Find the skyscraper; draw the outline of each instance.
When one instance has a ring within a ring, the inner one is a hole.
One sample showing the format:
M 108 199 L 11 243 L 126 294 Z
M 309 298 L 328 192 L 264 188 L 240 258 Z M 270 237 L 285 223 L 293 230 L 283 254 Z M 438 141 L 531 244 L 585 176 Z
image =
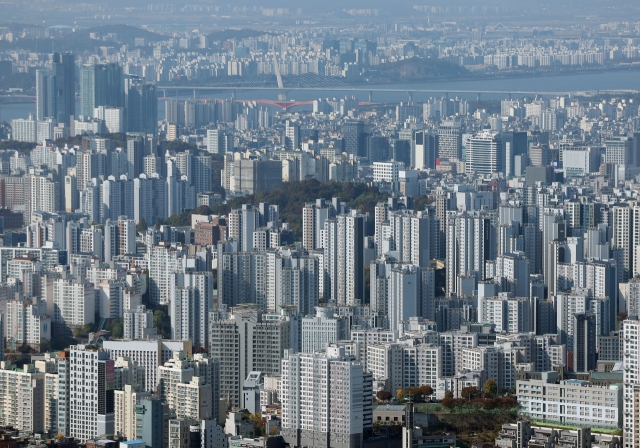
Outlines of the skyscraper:
M 126 112 L 127 132 L 138 132 L 148 134 L 157 134 L 157 129 L 158 118 L 157 109 L 157 94 L 155 84 L 145 82 L 143 78 L 131 77 L 125 79 L 125 102 Z
M 449 159 L 460 159 L 462 155 L 461 124 L 459 121 L 451 120 L 447 120 L 442 122 L 438 129 L 438 152 L 440 158 Z
M 284 145 L 286 149 L 291 151 L 300 148 L 300 129 L 298 124 L 294 122 L 288 121 L 286 123 L 285 132 Z
M 364 129 L 364 123 L 360 121 L 353 122 L 345 122 L 342 127 L 345 144 L 345 151 L 349 154 L 362 157 L 366 157 L 366 135 Z
M 438 157 L 438 139 L 436 135 L 423 131 L 417 131 L 414 136 L 414 146 L 413 167 L 417 170 L 433 169 L 436 165 L 436 160 Z
M 466 170 L 467 174 L 491 174 L 503 171 L 503 150 L 499 133 L 484 131 L 473 136 L 469 141 L 466 156 Z
M 589 312 L 581 312 L 573 314 L 574 326 L 573 347 L 573 370 L 576 372 L 588 372 L 596 369 L 596 314 Z
M 639 446 L 640 440 L 640 422 L 637 417 L 639 409 L 640 387 L 640 360 L 637 355 L 631 353 L 637 353 L 640 348 L 640 321 L 634 318 L 623 321 L 621 327 L 624 333 L 624 355 L 623 364 L 624 401 L 623 404 L 624 408 L 623 437 L 625 448 L 631 448 Z
M 70 350 L 70 369 L 71 373 L 70 382 L 70 436 L 84 442 L 91 438 L 101 434 L 113 434 L 114 426 L 114 392 L 113 388 L 114 374 L 114 360 L 110 359 L 107 352 L 90 345 L 71 345 Z
M 75 115 L 75 56 L 70 53 L 54 53 L 52 61 L 52 72 L 55 76 L 55 89 L 54 94 L 49 96 L 54 98 L 55 104 L 53 111 L 55 111 L 54 117 L 59 123 L 63 123 L 68 126 L 70 125 L 70 117 Z
M 115 108 L 124 107 L 124 93 L 122 67 L 116 63 L 109 64 L 99 64 L 85 65 L 81 71 L 81 114 L 86 117 L 90 117 L 94 115 L 94 108 L 101 106 L 107 106 Z
M 55 87 L 56 79 L 55 75 L 53 72 L 46 70 L 36 70 L 36 121 L 42 121 L 48 118 L 56 118 L 55 108 L 56 100 L 55 96 L 56 86 Z

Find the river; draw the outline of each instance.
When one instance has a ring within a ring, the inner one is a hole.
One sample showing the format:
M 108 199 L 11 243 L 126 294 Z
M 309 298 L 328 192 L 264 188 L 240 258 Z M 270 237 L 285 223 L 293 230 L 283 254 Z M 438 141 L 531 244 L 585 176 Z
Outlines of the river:
M 455 91 L 504 91 L 506 94 L 483 94 L 482 99 L 499 99 L 506 98 L 509 91 L 535 91 L 541 93 L 563 91 L 627 90 L 640 90 L 640 71 L 616 71 L 586 72 L 564 75 L 530 77 L 502 78 L 454 81 L 436 81 L 420 83 L 400 83 L 362 86 L 362 88 L 379 88 L 412 91 L 417 89 L 450 91 L 449 97 L 456 96 Z M 16 118 L 26 118 L 30 112 L 35 114 L 35 103 L 0 104 L 0 120 L 7 121 Z M 316 90 L 289 92 L 289 100 L 306 101 L 329 97 L 343 97 L 351 94 L 346 91 Z M 277 92 L 273 90 L 262 90 L 244 91 L 238 90 L 236 98 L 246 100 L 266 99 L 277 100 Z M 408 100 L 407 94 L 399 92 L 373 92 L 373 102 L 395 102 Z M 226 98 L 230 96 L 230 92 L 205 92 L 201 97 Z M 439 94 L 414 93 L 413 102 L 425 101 L 431 96 L 442 96 Z M 352 93 L 362 101 L 368 101 L 368 93 L 359 91 Z M 159 101 L 158 111 L 159 119 L 164 119 L 164 101 Z M 457 96 L 471 100 L 476 98 L 477 94 L 461 94 Z M 168 97 L 175 97 L 174 92 L 167 88 L 166 93 Z M 177 98 L 184 99 L 192 96 L 180 94 Z M 162 90 L 158 95 L 163 95 Z

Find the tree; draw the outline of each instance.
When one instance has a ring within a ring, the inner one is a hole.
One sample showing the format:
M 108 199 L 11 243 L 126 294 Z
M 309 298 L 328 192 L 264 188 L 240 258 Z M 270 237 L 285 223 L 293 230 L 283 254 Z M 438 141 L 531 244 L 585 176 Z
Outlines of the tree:
M 430 396 L 433 394 L 433 390 L 431 386 L 427 385 L 424 385 L 419 388 L 420 394 L 426 397 Z
M 413 399 L 422 395 L 419 388 L 415 387 L 409 387 L 405 389 L 404 390 L 404 396 L 409 399 Z
M 78 337 L 82 335 L 87 334 L 92 331 L 92 326 L 93 325 L 89 324 L 84 325 L 84 326 L 76 328 L 73 332 L 74 336 Z
M 265 426 L 265 422 L 262 417 L 262 415 L 259 411 L 258 413 L 249 415 L 249 418 L 252 423 L 254 427 L 254 430 L 257 436 L 263 435 L 264 433 Z
M 158 309 L 154 311 L 153 320 L 153 325 L 164 338 L 171 338 L 170 319 L 164 310 Z
M 453 398 L 453 392 L 450 390 L 446 390 L 444 395 L 446 399 L 447 398 Z
M 136 231 L 142 233 L 146 232 L 148 228 L 148 226 L 144 218 L 140 218 L 139 222 L 136 227 Z
M 445 397 L 442 402 L 442 406 L 446 409 L 453 409 L 455 406 L 455 400 L 451 397 Z
M 51 341 L 50 341 L 46 339 L 42 339 L 40 343 L 39 349 L 41 353 L 51 352 L 52 346 Z
M 474 397 L 477 395 L 478 391 L 477 387 L 473 386 L 469 386 L 462 389 L 460 394 L 462 398 L 463 398 L 468 401 L 469 401 Z
M 123 328 L 123 318 L 115 318 L 117 319 L 112 319 L 105 325 L 105 330 L 110 332 L 112 337 L 116 339 L 120 339 L 124 337 Z
M 491 397 L 495 396 L 497 393 L 498 387 L 497 389 L 497 384 L 495 380 L 490 378 L 491 379 L 486 380 L 483 386 L 483 392 L 487 394 Z
M 402 399 L 404 395 L 402 389 L 398 389 L 397 393 L 397 397 L 400 399 Z
M 393 397 L 390 391 L 381 390 L 376 393 L 377 400 L 385 402 L 388 401 Z

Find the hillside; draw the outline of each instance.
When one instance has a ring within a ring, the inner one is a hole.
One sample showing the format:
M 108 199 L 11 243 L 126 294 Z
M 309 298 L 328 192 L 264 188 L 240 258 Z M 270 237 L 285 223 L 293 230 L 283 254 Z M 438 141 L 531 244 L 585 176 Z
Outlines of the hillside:
M 119 41 L 126 44 L 133 45 L 135 38 L 145 38 L 146 43 L 151 42 L 160 41 L 168 39 L 168 36 L 164 36 L 141 28 L 124 24 L 120 24 L 116 25 L 105 25 L 82 30 L 77 33 L 80 37 L 88 38 L 90 33 L 94 32 L 101 36 L 112 33 L 117 35 Z
M 364 76 L 372 81 L 378 80 L 387 81 L 415 81 L 427 79 L 435 79 L 456 76 L 461 76 L 469 74 L 469 71 L 463 67 L 438 58 L 421 58 L 416 57 L 379 65 L 373 70 L 366 72 Z
M 227 215 L 232 208 L 240 208 L 242 204 L 257 204 L 264 202 L 280 206 L 280 217 L 281 221 L 288 223 L 293 231 L 296 240 L 302 240 L 302 209 L 306 202 L 312 202 L 319 198 L 330 199 L 334 197 L 340 197 L 342 201 L 347 203 L 349 208 L 362 210 L 364 212 L 373 212 L 376 204 L 387 199 L 389 195 L 380 193 L 377 188 L 373 188 L 361 183 L 356 184 L 349 182 L 330 182 L 322 183 L 313 179 L 300 182 L 291 182 L 285 183 L 279 188 L 270 192 L 263 192 L 233 199 L 224 204 L 217 204 L 212 207 L 203 206 L 191 212 L 172 216 L 164 222 L 170 225 L 190 225 L 191 214 L 218 214 Z

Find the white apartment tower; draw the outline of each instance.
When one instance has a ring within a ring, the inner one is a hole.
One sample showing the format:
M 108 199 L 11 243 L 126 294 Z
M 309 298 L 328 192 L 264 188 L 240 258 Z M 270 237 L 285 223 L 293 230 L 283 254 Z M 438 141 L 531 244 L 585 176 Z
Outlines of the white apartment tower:
M 323 244 L 325 273 L 327 282 L 324 289 L 326 300 L 333 300 L 339 305 L 346 305 L 353 306 L 364 302 L 364 253 L 365 215 L 355 214 L 348 214 L 339 215 L 335 220 L 325 220 L 324 240 Z
M 332 345 L 325 352 L 303 353 L 286 356 L 282 361 L 282 380 L 280 394 L 282 402 L 282 433 L 286 441 L 293 446 L 306 446 L 311 448 L 331 446 L 354 448 L 361 446 L 364 430 L 372 426 L 371 393 L 371 374 L 366 372 L 362 364 L 345 354 L 344 347 Z
M 56 279 L 53 284 L 53 294 L 54 318 L 53 322 L 56 327 L 64 330 L 68 330 L 83 326 L 87 324 L 94 323 L 96 308 L 96 291 L 93 284 L 89 283 L 79 283 L 71 280 L 63 279 Z
M 636 353 L 640 353 L 640 320 L 627 319 L 622 324 L 622 329 L 624 336 L 623 382 L 624 386 L 623 415 L 623 440 L 625 448 L 634 448 L 640 445 L 640 421 L 637 419 L 640 412 L 640 359 Z
M 69 436 L 79 440 L 83 443 L 89 439 L 106 434 L 113 434 L 114 428 L 114 393 L 110 384 L 113 378 L 114 360 L 110 359 L 107 352 L 90 345 L 71 345 L 70 350 L 70 404 L 69 408 L 70 426 Z
M 446 260 L 447 264 L 446 277 L 446 289 L 448 293 L 458 293 L 458 276 L 474 276 L 477 282 L 485 278 L 486 261 L 495 258 L 491 255 L 495 252 L 494 241 L 495 239 L 490 217 L 482 212 L 464 213 L 449 212 L 447 219 L 446 236 Z
M 135 310 L 124 310 L 124 332 L 123 337 L 130 340 L 145 339 L 147 335 L 151 334 L 153 329 L 153 313 L 151 310 L 147 310 L 145 305 L 139 305 Z
M 45 373 L 37 372 L 33 364 L 26 365 L 19 370 L 9 361 L 1 361 L 0 366 L 0 426 L 11 426 L 23 433 L 37 433 L 45 430 Z
M 328 344 L 347 339 L 349 327 L 348 318 L 341 316 L 335 316 L 335 310 L 330 307 L 316 307 L 316 312 L 315 316 L 308 315 L 302 319 L 302 342 L 301 351 L 307 353 L 325 349 Z

